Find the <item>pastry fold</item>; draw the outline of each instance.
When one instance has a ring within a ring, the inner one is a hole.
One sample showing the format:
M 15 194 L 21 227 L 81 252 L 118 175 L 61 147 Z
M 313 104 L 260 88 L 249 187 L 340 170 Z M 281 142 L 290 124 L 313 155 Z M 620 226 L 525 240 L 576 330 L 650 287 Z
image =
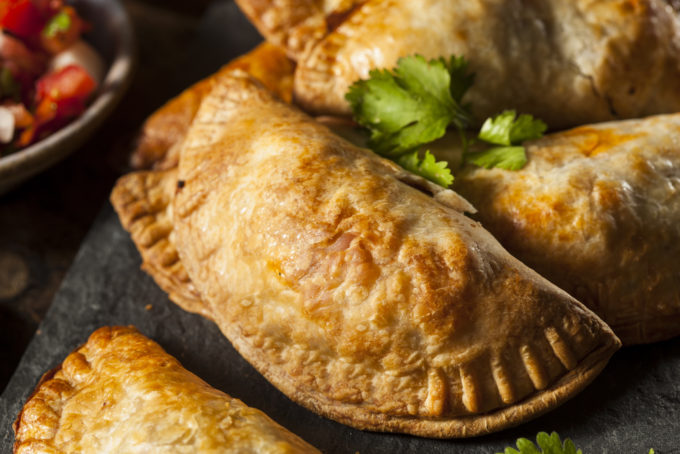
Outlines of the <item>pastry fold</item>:
M 286 57 L 284 50 L 265 41 L 246 54 L 228 63 L 215 74 L 194 84 L 179 95 L 169 101 L 150 116 L 144 124 L 135 150 L 131 157 L 131 166 L 137 169 L 167 169 L 177 166 L 179 146 L 198 109 L 203 98 L 212 88 L 216 77 L 236 69 L 249 73 L 282 99 L 291 101 L 294 63 Z
M 649 343 L 680 335 L 680 269 L 677 265 L 680 249 L 680 113 L 642 119 L 591 125 L 547 136 L 527 144 L 528 165 L 515 172 L 469 166 L 456 176 L 455 188 L 478 208 L 477 217 L 512 254 L 587 305 L 608 323 L 625 344 Z
M 111 195 L 111 200 L 118 213 L 122 226 L 129 232 L 142 257 L 142 267 L 168 295 L 171 300 L 187 311 L 197 313 L 212 320 L 212 313 L 210 307 L 202 301 L 200 294 L 190 279 L 179 257 L 175 244 L 175 236 L 173 231 L 172 203 L 177 187 L 177 168 L 164 170 L 134 172 L 120 178 Z
M 521 423 L 555 407 L 580 390 L 596 376 L 620 344 L 609 328 L 584 306 L 509 255 L 488 232 L 461 212 L 472 208 L 454 192 L 434 186 L 363 149 L 351 145 L 320 124 L 275 98 L 243 72 L 220 76 L 204 101 L 183 143 L 172 210 L 174 243 L 189 277 L 211 311 L 212 317 L 239 352 L 276 386 L 294 400 L 319 413 L 358 428 L 402 432 L 435 437 L 457 437 L 479 435 Z M 168 172 L 161 177 L 176 181 Z
M 662 0 L 552 0 L 536 2 L 517 0 L 370 0 L 358 8 L 337 28 L 329 33 L 297 61 L 294 90 L 296 102 L 306 110 L 318 114 L 349 114 L 349 106 L 344 97 L 353 81 L 368 78 L 371 68 L 393 68 L 400 57 L 417 54 L 430 58 L 465 56 L 476 75 L 475 84 L 463 100 L 470 103 L 477 123 L 508 108 L 535 115 L 547 122 L 551 130 L 603 121 L 680 111 L 680 28 L 677 14 Z
M 286 49 L 291 57 L 297 59 L 305 55 L 319 41 L 346 19 L 349 14 L 367 0 L 236 0 L 237 4 L 269 42 Z
M 158 345 L 132 328 L 106 327 L 93 332 L 87 343 L 69 355 L 59 367 L 45 375 L 23 408 L 14 425 L 16 437 L 14 453 L 118 453 L 122 452 L 169 453 L 319 453 L 316 449 L 274 422 L 263 413 L 213 388 L 185 369 Z

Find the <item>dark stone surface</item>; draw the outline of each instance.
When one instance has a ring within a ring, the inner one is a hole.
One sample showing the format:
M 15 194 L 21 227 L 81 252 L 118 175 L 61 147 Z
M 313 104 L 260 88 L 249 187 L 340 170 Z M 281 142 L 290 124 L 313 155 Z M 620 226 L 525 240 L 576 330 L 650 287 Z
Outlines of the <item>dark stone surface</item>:
M 556 431 L 564 437 L 570 437 L 586 453 L 647 453 L 650 447 L 663 454 L 680 453 L 680 339 L 659 344 L 624 349 L 616 355 L 600 377 L 579 396 L 548 415 L 514 429 L 490 436 L 467 440 L 431 440 L 399 435 L 360 432 L 322 418 L 294 404 L 268 383 L 240 357 L 212 323 L 176 307 L 148 276 L 139 270 L 140 258 L 128 236 L 121 228 L 111 208 L 107 207 L 100 215 L 84 242 L 53 303 L 9 384 L 0 398 L 0 452 L 10 452 L 13 441 L 11 423 L 42 374 L 62 361 L 70 351 L 85 341 L 91 332 L 104 325 L 136 325 L 143 333 L 157 341 L 188 368 L 214 386 L 264 411 L 277 421 L 327 453 L 389 453 L 406 452 L 439 453 L 494 453 L 513 443 L 520 436 L 534 438 L 538 431 Z M 251 48 L 259 38 L 230 2 L 211 2 L 189 49 L 195 63 L 158 83 L 183 86 L 215 69 L 231 58 Z M 152 74 L 141 71 L 146 86 L 151 83 Z M 5 331 L 2 338 L 12 339 L 11 332 Z

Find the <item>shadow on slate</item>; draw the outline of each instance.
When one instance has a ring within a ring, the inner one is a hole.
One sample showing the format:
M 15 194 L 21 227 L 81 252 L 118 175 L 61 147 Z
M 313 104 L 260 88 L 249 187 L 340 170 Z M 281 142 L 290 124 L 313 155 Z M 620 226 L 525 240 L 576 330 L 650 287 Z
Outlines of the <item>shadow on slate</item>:
M 183 311 L 169 301 L 167 297 L 140 268 L 141 260 L 127 233 L 122 229 L 113 210 L 107 205 L 88 234 L 46 317 L 28 348 L 16 372 L 0 398 L 0 452 L 11 452 L 13 437 L 11 424 L 42 374 L 57 365 L 96 329 L 106 325 L 134 325 L 181 361 L 184 366 L 214 386 L 265 412 L 278 422 L 326 453 L 398 453 L 402 452 L 435 453 L 495 453 L 510 445 L 519 437 L 534 438 L 537 431 L 557 431 L 562 437 L 570 437 L 586 454 L 613 453 L 646 454 L 651 447 L 661 454 L 680 453 L 680 339 L 648 346 L 628 348 L 617 353 L 600 377 L 581 394 L 552 413 L 514 429 L 484 437 L 464 440 L 431 440 L 402 435 L 361 432 L 318 416 L 293 403 L 272 386 L 238 355 L 212 322 Z M 216 2 L 208 11 L 196 41 L 198 63 L 184 77 L 194 81 L 222 65 L 227 59 L 251 49 L 258 39 L 232 2 Z

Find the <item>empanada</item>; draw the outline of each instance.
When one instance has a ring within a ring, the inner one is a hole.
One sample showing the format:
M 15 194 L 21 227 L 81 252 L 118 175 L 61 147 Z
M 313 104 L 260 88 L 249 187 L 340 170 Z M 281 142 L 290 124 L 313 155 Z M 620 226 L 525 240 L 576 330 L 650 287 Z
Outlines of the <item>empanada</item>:
M 355 7 L 367 0 L 237 0 L 235 1 L 267 40 L 286 49 L 291 57 L 300 58 L 347 17 Z
M 172 203 L 177 186 L 177 168 L 166 170 L 133 172 L 119 179 L 111 195 L 111 200 L 118 213 L 122 225 L 131 235 L 143 259 L 142 267 L 169 296 L 171 300 L 187 311 L 200 314 L 212 320 L 212 314 L 209 306 L 202 301 L 200 294 L 189 278 L 179 257 L 177 252 L 173 230 Z
M 185 369 L 158 345 L 131 328 L 109 327 L 96 330 L 85 344 L 67 357 L 61 366 L 45 375 L 17 418 L 14 427 L 16 438 L 14 449 L 15 454 L 30 453 L 176 453 L 318 453 L 316 449 L 274 422 L 263 413 L 213 388 Z
M 528 144 L 528 164 L 518 172 L 467 167 L 456 177 L 455 188 L 478 208 L 478 219 L 518 258 L 574 296 L 597 313 L 610 325 L 625 344 L 652 342 L 680 335 L 680 153 L 680 114 L 586 126 L 547 136 Z
M 512 426 L 555 407 L 584 387 L 602 368 L 620 343 L 607 326 L 581 304 L 510 256 L 481 226 L 461 213 L 470 206 L 452 191 L 439 189 L 367 151 L 353 146 L 303 114 L 277 100 L 246 75 L 237 73 L 218 78 L 210 95 L 206 97 L 182 146 L 173 215 L 175 242 L 184 267 L 212 312 L 212 317 L 241 354 L 283 392 L 306 407 L 354 427 L 440 437 L 478 435 Z
M 203 98 L 211 89 L 217 76 L 238 69 L 245 71 L 257 79 L 284 100 L 290 101 L 292 96 L 292 88 L 294 63 L 287 58 L 284 50 L 266 42 L 259 45 L 251 51 L 227 64 L 215 74 L 195 84 L 168 102 L 149 117 L 143 126 L 139 141 L 131 159 L 132 166 L 137 169 L 168 169 L 177 165 L 179 146 L 200 105 Z
M 663 0 L 560 0 L 538 1 L 508 0 L 370 0 L 351 14 L 349 18 L 317 44 L 310 52 L 298 61 L 294 87 L 295 99 L 305 110 L 315 113 L 349 114 L 349 107 L 344 97 L 351 82 L 368 77 L 370 69 L 394 67 L 399 57 L 416 54 L 432 58 L 454 54 L 465 56 L 476 75 L 475 84 L 464 100 L 470 103 L 477 122 L 508 108 L 538 116 L 554 129 L 620 118 L 631 118 L 680 110 L 680 28 L 676 14 Z

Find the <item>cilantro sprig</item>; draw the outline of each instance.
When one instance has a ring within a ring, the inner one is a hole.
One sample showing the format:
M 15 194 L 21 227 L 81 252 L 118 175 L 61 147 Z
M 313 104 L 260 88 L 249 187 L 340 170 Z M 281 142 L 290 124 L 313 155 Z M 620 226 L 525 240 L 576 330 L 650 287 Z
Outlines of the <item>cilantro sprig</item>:
M 371 131 L 369 145 L 377 153 L 390 158 L 396 158 L 421 146 L 442 137 L 446 132 L 448 126 L 452 124 L 460 128 L 467 128 L 471 118 L 469 111 L 460 103 L 463 95 L 472 83 L 472 77 L 466 74 L 468 64 L 464 59 L 452 57 L 448 62 L 442 58 L 426 61 L 421 55 L 399 59 L 395 70 L 371 70 L 369 79 L 358 81 L 351 86 L 346 96 L 349 102 L 357 122 Z
M 503 453 L 496 454 L 583 454 L 580 449 L 577 450 L 573 442 L 569 439 L 565 439 L 563 443 L 560 439 L 559 435 L 555 432 L 549 435 L 545 432 L 539 432 L 536 439 L 538 447 L 529 439 L 523 438 L 519 438 L 516 443 L 517 449 L 508 446 Z
M 562 441 L 557 433 L 553 431 L 550 435 L 545 432 L 539 432 L 536 438 L 537 445 L 525 438 L 519 438 L 516 442 L 517 449 L 510 447 L 505 448 L 504 452 L 499 454 L 583 454 L 581 449 L 577 449 L 573 442 L 568 438 Z M 654 450 L 651 448 L 648 454 L 654 454 Z
M 452 174 L 445 161 L 436 161 L 434 157 L 429 151 L 425 151 L 424 157 L 420 158 L 418 150 L 401 156 L 395 161 L 405 169 L 415 174 L 419 175 L 444 187 L 450 186 L 454 179 Z
M 453 176 L 446 161 L 437 161 L 429 151 L 423 150 L 423 146 L 444 136 L 448 128 L 453 127 L 459 131 L 463 143 L 465 161 L 488 168 L 495 167 L 512 170 L 520 169 L 526 162 L 526 155 L 521 143 L 525 140 L 541 137 L 547 126 L 529 115 L 520 115 L 517 119 L 515 111 L 506 111 L 486 121 L 479 135 L 480 140 L 492 145 L 489 149 L 473 153 L 468 152 L 469 143 L 464 132 L 472 122 L 470 107 L 462 102 L 464 96 L 474 81 L 474 75 L 468 71 L 468 62 L 462 57 L 441 58 L 428 60 L 419 55 L 400 58 L 394 70 L 379 69 L 370 71 L 368 79 L 355 82 L 346 94 L 356 121 L 370 131 L 369 146 L 377 153 L 398 163 L 408 170 L 445 187 L 453 183 Z
M 461 104 L 462 98 L 473 82 L 473 75 L 468 73 L 466 59 L 453 57 L 448 60 L 441 58 L 428 61 L 420 55 L 400 59 L 395 70 L 371 70 L 369 79 L 358 81 L 351 86 L 346 96 L 352 109 L 356 121 L 370 130 L 369 146 L 378 154 L 396 161 L 409 170 L 446 187 L 454 180 L 446 162 L 436 162 L 431 154 L 426 151 L 421 159 L 418 148 L 443 136 L 450 124 L 463 131 L 472 119 L 468 107 Z
M 498 115 L 485 121 L 478 136 L 479 139 L 494 146 L 483 151 L 465 154 L 465 161 L 487 169 L 496 167 L 508 170 L 519 170 L 526 164 L 527 160 L 525 149 L 521 144 L 527 140 L 540 138 L 547 129 L 547 125 L 542 121 L 524 113 L 518 117 L 514 110 L 507 110 Z

